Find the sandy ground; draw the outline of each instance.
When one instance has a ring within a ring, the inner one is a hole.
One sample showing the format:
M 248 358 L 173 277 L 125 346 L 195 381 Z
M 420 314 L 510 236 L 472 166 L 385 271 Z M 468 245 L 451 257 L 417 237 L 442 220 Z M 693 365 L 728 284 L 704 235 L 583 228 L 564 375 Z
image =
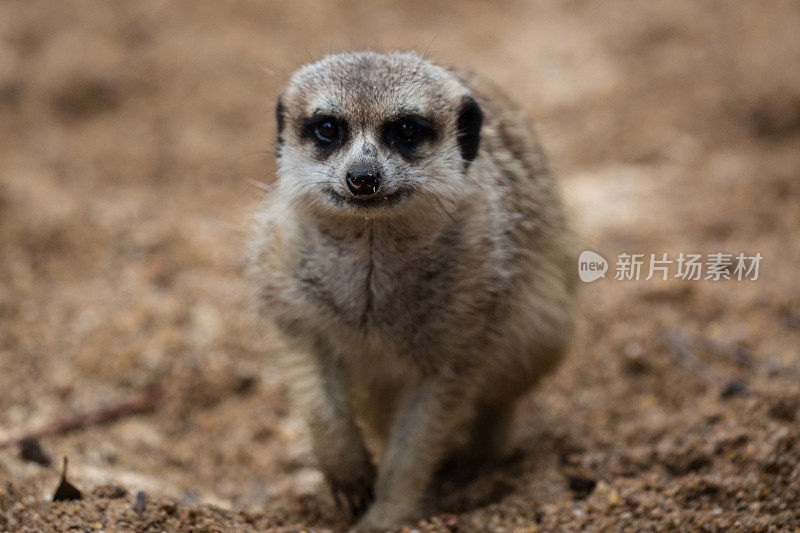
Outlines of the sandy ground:
M 307 437 L 269 360 L 280 344 L 254 325 L 249 313 L 241 260 L 248 223 L 262 192 L 254 183 L 273 180 L 274 101 L 287 75 L 300 64 L 334 50 L 415 48 L 438 60 L 478 70 L 506 88 L 538 124 L 585 245 L 613 261 L 619 253 L 758 252 L 764 256 L 758 281 L 618 281 L 608 278 L 582 287 L 580 328 L 567 362 L 522 406 L 512 456 L 465 484 L 445 479 L 437 489 L 439 514 L 417 527 L 442 531 L 685 530 L 776 531 L 800 529 L 800 293 L 797 280 L 800 255 L 800 8 L 796 2 L 430 2 L 171 2 L 9 1 L 0 5 L 0 439 L 156 388 L 166 391 L 156 410 L 38 441 L 52 466 L 23 459 L 17 446 L 0 449 L 0 530 L 185 530 L 344 529 L 348 522 L 335 510 L 309 452 Z M 63 455 L 70 459 L 69 480 L 84 493 L 84 500 L 52 503 Z M 674 338 L 710 340 L 721 346 L 676 342 Z

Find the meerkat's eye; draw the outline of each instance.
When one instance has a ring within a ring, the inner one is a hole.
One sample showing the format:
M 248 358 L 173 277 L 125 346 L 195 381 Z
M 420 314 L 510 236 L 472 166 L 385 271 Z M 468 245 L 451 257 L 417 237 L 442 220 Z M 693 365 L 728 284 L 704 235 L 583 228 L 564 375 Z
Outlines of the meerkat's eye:
M 433 137 L 435 132 L 432 124 L 427 120 L 419 116 L 409 116 L 399 118 L 386 123 L 383 128 L 383 139 L 386 145 L 396 150 L 406 157 L 410 156 L 413 151 L 425 140 Z
M 334 116 L 314 116 L 307 120 L 302 131 L 302 136 L 312 141 L 322 150 L 322 154 L 327 155 L 340 146 L 345 140 L 347 132 L 347 126 L 345 122 L 335 117 Z
M 328 119 L 321 122 L 317 123 L 314 129 L 314 133 L 319 140 L 325 142 L 331 142 L 338 139 L 339 129 L 335 121 Z
M 417 133 L 417 125 L 411 121 L 405 120 L 399 124 L 399 130 L 402 137 L 407 140 L 413 140 Z

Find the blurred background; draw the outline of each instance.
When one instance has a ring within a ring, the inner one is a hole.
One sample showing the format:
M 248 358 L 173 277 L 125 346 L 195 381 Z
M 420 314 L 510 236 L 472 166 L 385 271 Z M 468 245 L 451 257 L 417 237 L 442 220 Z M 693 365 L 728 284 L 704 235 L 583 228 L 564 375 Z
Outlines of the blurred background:
M 6 0 L 0 6 L 0 440 L 10 443 L 0 450 L 0 529 L 119 529 L 344 527 L 314 467 L 305 433 L 269 360 L 280 345 L 268 332 L 259 332 L 249 313 L 241 260 L 249 221 L 275 170 L 273 104 L 289 74 L 300 65 L 336 51 L 414 49 L 434 60 L 478 71 L 502 86 L 537 124 L 583 243 L 613 261 L 619 253 L 760 252 L 763 257 L 758 281 L 614 281 L 612 277 L 582 286 L 581 324 L 567 363 L 522 407 L 512 458 L 469 483 L 442 487 L 438 507 L 453 515 L 431 519 L 423 528 L 468 531 L 648 527 L 752 531 L 799 526 L 800 490 L 800 296 L 797 279 L 800 256 L 800 4 L 793 1 L 742 2 L 434 1 L 74 1 Z M 19 447 L 16 436 L 142 396 L 145 403 L 109 424 L 83 423 L 74 432 L 55 431 Z M 62 456 L 70 456 L 70 480 L 84 492 L 84 500 L 51 504 Z

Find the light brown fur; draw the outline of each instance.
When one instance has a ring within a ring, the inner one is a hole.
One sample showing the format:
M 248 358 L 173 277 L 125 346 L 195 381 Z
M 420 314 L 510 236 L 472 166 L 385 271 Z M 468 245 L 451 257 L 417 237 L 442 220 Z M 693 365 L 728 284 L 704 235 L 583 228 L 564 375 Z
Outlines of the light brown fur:
M 277 184 L 259 211 L 252 239 L 250 268 L 260 313 L 281 330 L 292 348 L 283 358 L 290 386 L 310 426 L 318 463 L 339 502 L 347 502 L 357 513 L 368 506 L 374 488 L 375 499 L 355 527 L 360 530 L 385 529 L 416 520 L 425 514 L 425 491 L 436 468 L 455 453 L 473 459 L 494 455 L 502 448 L 516 400 L 557 364 L 571 335 L 575 258 L 556 186 L 533 130 L 520 111 L 492 86 L 475 76 L 440 67 L 411 53 L 354 53 L 331 56 L 295 72 L 279 102 L 279 168 Z M 387 146 L 380 135 L 386 121 L 409 113 L 425 117 L 435 126 L 435 134 L 406 158 Z M 349 196 L 343 178 L 353 164 L 364 161 L 381 170 L 386 203 L 365 207 Z M 335 151 L 324 155 L 303 126 L 314 113 L 341 117 L 350 135 Z M 470 160 L 469 141 L 460 119 L 472 101 L 482 110 L 477 154 Z M 388 204 L 396 191 L 410 191 L 395 204 Z

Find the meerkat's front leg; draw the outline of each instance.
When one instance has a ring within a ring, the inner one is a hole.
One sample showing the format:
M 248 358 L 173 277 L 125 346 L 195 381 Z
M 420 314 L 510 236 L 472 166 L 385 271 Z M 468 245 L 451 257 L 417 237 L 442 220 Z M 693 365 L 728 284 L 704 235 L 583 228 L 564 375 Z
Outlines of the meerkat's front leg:
M 424 515 L 423 499 L 433 473 L 448 451 L 454 432 L 468 422 L 473 410 L 473 400 L 464 393 L 471 388 L 455 378 L 438 376 L 428 378 L 402 401 L 390 434 L 387 450 L 376 485 L 375 502 L 355 527 L 355 531 L 384 531 L 419 519 Z
M 358 428 L 355 423 L 345 396 L 345 390 L 340 361 L 333 350 L 319 343 L 310 353 L 294 353 L 288 369 L 293 375 L 291 380 L 294 396 L 300 405 L 311 433 L 313 450 L 321 470 L 330 488 L 337 507 L 347 509 L 354 516 L 360 516 L 373 499 L 373 487 L 375 479 L 375 469 Z

